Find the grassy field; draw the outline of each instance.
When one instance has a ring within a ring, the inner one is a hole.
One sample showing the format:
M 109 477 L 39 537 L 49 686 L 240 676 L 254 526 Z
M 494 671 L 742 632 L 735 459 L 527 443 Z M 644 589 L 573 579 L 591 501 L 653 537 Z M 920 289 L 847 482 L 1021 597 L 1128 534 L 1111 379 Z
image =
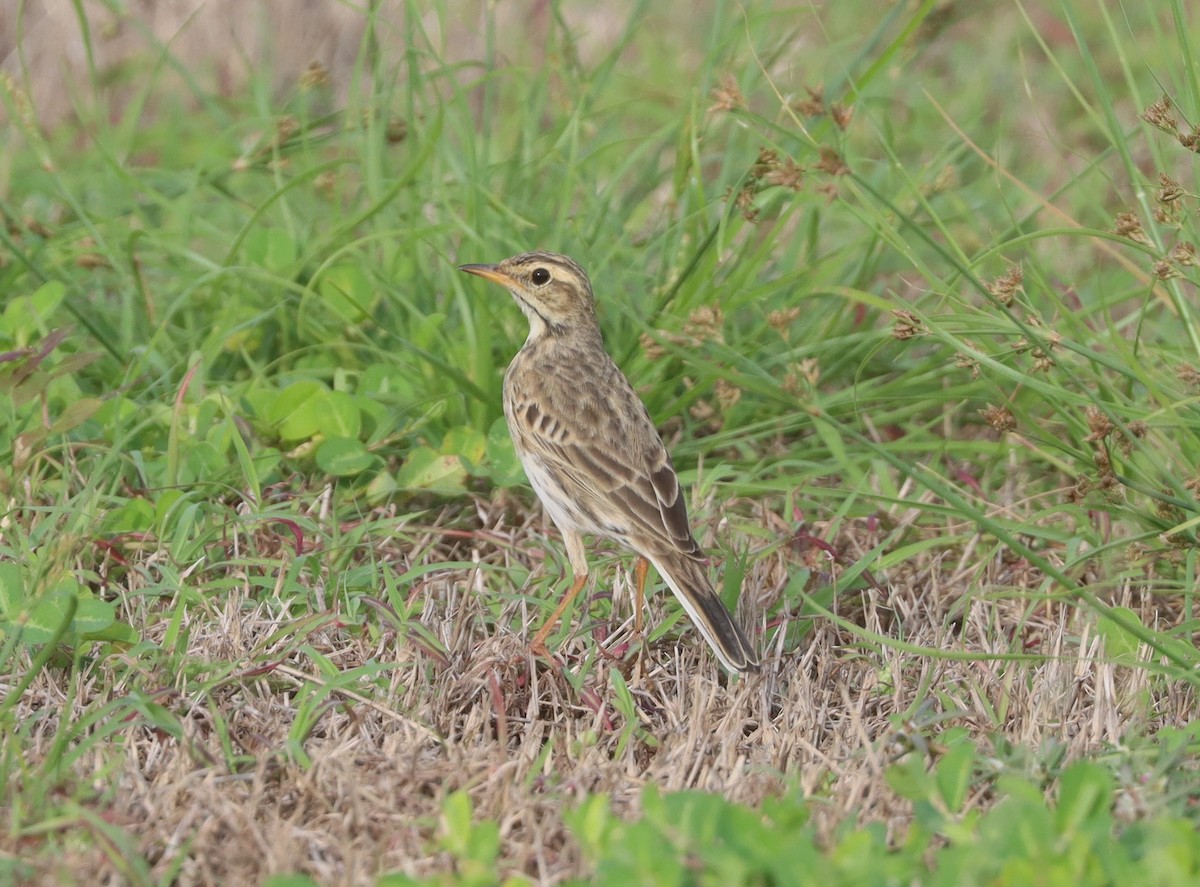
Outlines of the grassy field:
M 0 884 L 847 884 L 1191 884 L 1200 879 L 1197 588 L 1200 515 L 1200 197 L 1196 194 L 1200 76 L 1185 3 L 915 3 L 752 8 L 736 4 L 625 4 L 602 15 L 559 5 L 393 3 L 359 16 L 348 64 L 264 55 L 233 81 L 128 21 L 72 20 L 88 70 L 61 121 L 41 117 L 34 69 L 17 67 L 0 86 L 10 120 L 0 156 L 0 620 Z M 533 657 L 526 645 L 570 579 L 564 550 L 517 465 L 500 410 L 501 373 L 527 332 L 510 297 L 454 269 L 538 247 L 568 253 L 592 273 L 608 346 L 646 402 L 672 452 L 718 586 L 765 654 L 761 675 L 728 677 L 658 580 L 635 633 L 628 552 L 593 546 L 593 583 L 552 637 L 554 660 Z M 141 33 L 146 49 L 106 68 L 100 45 L 121 26 Z

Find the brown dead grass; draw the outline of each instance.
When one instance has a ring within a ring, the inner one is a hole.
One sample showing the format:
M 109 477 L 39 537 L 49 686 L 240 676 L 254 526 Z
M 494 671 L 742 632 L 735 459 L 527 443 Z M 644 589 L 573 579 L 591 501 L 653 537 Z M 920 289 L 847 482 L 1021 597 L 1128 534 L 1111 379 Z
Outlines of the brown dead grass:
M 1186 722 L 1195 715 L 1195 692 L 1152 681 L 1145 671 L 1107 664 L 1088 617 L 1065 603 L 1022 604 L 1018 593 L 1034 590 L 1041 577 L 998 560 L 989 575 L 957 567 L 960 550 L 906 564 L 884 589 L 865 592 L 846 612 L 868 632 L 971 658 L 952 659 L 869 644 L 855 629 L 819 619 L 798 651 L 784 650 L 785 616 L 757 635 L 768 645 L 765 671 L 746 680 L 728 681 L 691 630 L 651 645 L 638 666 L 631 623 L 578 614 L 554 664 L 530 657 L 524 645 L 540 613 L 496 568 L 542 552 L 541 528 L 533 521 L 506 531 L 502 512 L 479 507 L 486 531 L 439 525 L 402 531 L 388 547 L 363 546 L 401 566 L 468 560 L 481 567 L 431 573 L 410 591 L 425 601 L 421 622 L 435 642 L 412 630 L 350 631 L 336 617 L 309 624 L 283 601 L 236 587 L 203 611 L 194 610 L 185 660 L 209 674 L 148 672 L 144 663 L 110 659 L 86 671 L 72 703 L 72 722 L 139 688 L 179 718 L 184 734 L 178 739 L 135 717 L 73 764 L 65 792 L 95 798 L 61 829 L 67 854 L 36 841 L 0 849 L 35 860 L 39 883 L 126 883 L 93 819 L 131 834 L 157 877 L 180 865 L 179 884 L 255 883 L 268 874 L 301 870 L 329 884 L 369 884 L 380 871 L 432 874 L 452 867 L 437 843 L 442 802 L 451 791 L 467 790 L 477 813 L 501 826 L 503 871 L 551 884 L 587 871 L 562 812 L 590 793 L 606 792 L 621 814 L 637 815 L 643 787 L 707 790 L 750 805 L 793 788 L 819 799 L 813 821 L 823 836 L 847 821 L 884 823 L 894 840 L 903 836 L 912 812 L 883 779 L 888 764 L 949 725 L 961 725 L 985 745 L 999 735 L 1033 749 L 1054 741 L 1072 758 L 1095 753 L 1135 730 Z M 395 663 L 386 680 L 344 687 L 317 704 L 316 724 L 299 742 L 312 763 L 305 767 L 287 745 L 306 697 L 331 681 L 306 650 L 316 651 L 342 673 L 368 662 Z M 25 763 L 34 769 L 54 740 L 66 691 L 63 671 L 46 671 L 20 701 L 20 719 L 42 718 Z M 751 610 L 764 612 L 805 553 L 785 545 L 760 554 L 744 595 Z M 632 723 L 620 709 L 612 670 L 626 674 L 634 706 Z M 610 560 L 601 560 L 595 574 L 620 597 L 628 588 Z M 850 524 L 834 546 L 849 551 L 868 544 Z M 165 623 L 153 605 L 140 614 L 151 636 L 160 636 Z M 1015 662 L 986 658 L 1015 651 L 1045 654 L 1043 659 Z M 665 617 L 661 592 L 651 601 L 650 627 Z M 242 564 L 255 544 L 278 551 L 275 541 L 243 539 Z M 230 767 L 220 725 L 233 752 L 250 764 Z M 1146 612 L 1155 602 L 1124 595 L 1122 602 Z M 531 582 L 544 589 L 543 572 L 535 568 Z M 132 579 L 124 600 L 138 601 Z

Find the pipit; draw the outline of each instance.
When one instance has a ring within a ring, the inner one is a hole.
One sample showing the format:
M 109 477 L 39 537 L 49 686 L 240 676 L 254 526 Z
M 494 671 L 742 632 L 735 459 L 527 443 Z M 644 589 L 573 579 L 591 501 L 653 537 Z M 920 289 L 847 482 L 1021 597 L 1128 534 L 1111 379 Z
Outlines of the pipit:
M 653 563 L 724 666 L 733 671 L 754 671 L 759 665 L 752 647 L 709 582 L 705 557 L 690 529 L 683 495 L 671 460 L 644 404 L 605 350 L 596 314 L 592 286 L 584 270 L 568 257 L 546 252 L 529 252 L 492 264 L 463 264 L 459 269 L 506 287 L 530 322 L 530 335 L 504 374 L 503 405 L 512 440 L 528 479 L 562 535 L 574 576 L 573 585 L 530 644 L 536 652 L 544 652 L 547 636 L 588 579 L 589 570 L 583 542 L 584 534 L 613 539 L 639 554 L 635 572 L 638 625 L 648 564 Z

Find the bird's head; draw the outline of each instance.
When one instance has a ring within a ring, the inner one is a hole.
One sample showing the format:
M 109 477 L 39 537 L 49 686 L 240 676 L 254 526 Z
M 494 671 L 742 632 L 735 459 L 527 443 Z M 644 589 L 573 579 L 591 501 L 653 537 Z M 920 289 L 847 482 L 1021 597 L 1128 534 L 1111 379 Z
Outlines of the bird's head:
M 530 321 L 530 341 L 545 335 L 561 335 L 569 333 L 598 332 L 593 291 L 587 274 L 575 261 L 563 255 L 547 252 L 530 252 L 510 257 L 497 264 L 467 264 L 459 266 L 460 270 L 502 285 L 511 293 Z

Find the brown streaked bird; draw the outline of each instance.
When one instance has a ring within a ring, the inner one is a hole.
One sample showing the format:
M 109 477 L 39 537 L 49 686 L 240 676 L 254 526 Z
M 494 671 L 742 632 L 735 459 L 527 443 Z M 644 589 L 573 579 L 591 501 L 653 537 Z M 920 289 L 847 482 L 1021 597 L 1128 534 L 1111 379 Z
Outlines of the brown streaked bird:
M 546 637 L 587 581 L 589 570 L 583 542 L 585 534 L 617 540 L 640 555 L 635 570 L 638 627 L 648 562 L 655 566 L 724 666 L 739 673 L 759 668 L 755 651 L 709 582 L 704 555 L 691 533 L 683 495 L 669 455 L 644 404 L 604 348 L 591 283 L 583 269 L 567 256 L 546 252 L 528 252 L 494 264 L 461 264 L 460 270 L 502 285 L 510 292 L 530 322 L 530 335 L 504 374 L 503 405 L 514 446 L 530 482 L 563 537 L 574 576 L 572 587 L 530 644 L 535 651 L 544 653 Z

